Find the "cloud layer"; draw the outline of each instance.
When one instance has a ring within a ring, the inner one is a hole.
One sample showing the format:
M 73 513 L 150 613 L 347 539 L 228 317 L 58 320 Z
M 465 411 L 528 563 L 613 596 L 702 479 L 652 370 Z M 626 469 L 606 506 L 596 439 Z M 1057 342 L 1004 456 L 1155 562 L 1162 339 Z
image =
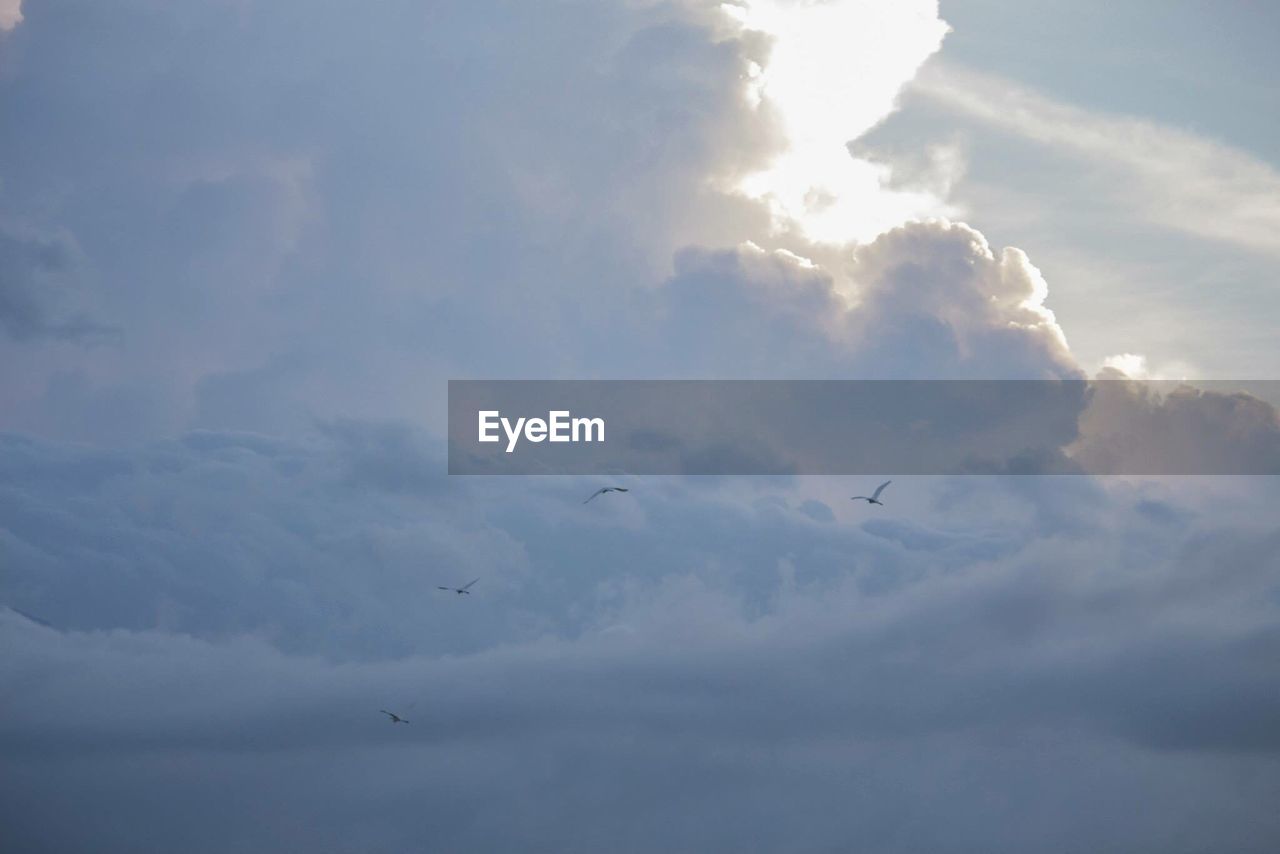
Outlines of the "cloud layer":
M 1269 481 L 1198 496 L 1183 482 L 1127 486 L 1032 478 L 899 482 L 882 517 L 852 512 L 839 484 L 827 479 L 632 483 L 626 499 L 581 508 L 590 480 L 466 481 L 406 475 L 431 457 L 409 435 L 348 423 L 307 448 L 241 435 L 202 434 L 128 458 L 31 442 L 4 447 L 6 552 L 18 558 L 9 594 L 47 626 L 11 612 L 1 617 L 9 698 L 0 728 L 10 838 L 62 847 L 222 850 L 235 845 L 392 851 L 414 843 L 490 850 L 532 837 L 565 850 L 742 847 L 824 850 L 856 836 L 878 850 L 1056 847 L 1063 820 L 1080 808 L 1107 816 L 1074 843 L 1152 845 L 1191 838 L 1248 852 L 1277 831 L 1265 792 L 1276 784 L 1280 694 L 1271 663 L 1280 648 L 1274 605 L 1280 542 L 1275 526 L 1239 513 L 1277 498 Z M 475 597 L 459 600 L 433 588 L 479 576 Z M 52 818 L 89 800 L 99 807 L 72 825 Z M 392 707 L 414 722 L 392 730 L 376 711 Z M 698 820 L 709 809 L 735 818 L 730 827 Z M 243 799 L 213 796 L 228 785 Z

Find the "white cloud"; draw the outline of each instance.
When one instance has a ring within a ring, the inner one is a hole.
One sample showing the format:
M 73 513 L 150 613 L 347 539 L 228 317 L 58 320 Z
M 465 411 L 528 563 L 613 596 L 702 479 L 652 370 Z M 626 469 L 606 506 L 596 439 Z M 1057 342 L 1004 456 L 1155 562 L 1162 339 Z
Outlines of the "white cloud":
M 1011 247 L 994 253 L 981 233 L 966 225 L 936 220 L 912 223 L 890 230 L 870 243 L 855 247 L 839 268 L 811 262 L 784 251 L 768 253 L 753 244 L 716 252 L 690 248 L 677 256 L 676 274 L 663 291 L 662 327 L 646 317 L 645 329 L 662 328 L 663 350 L 682 365 L 687 376 L 830 378 L 1038 378 L 1074 375 L 1079 372 L 1060 326 L 1045 302 L 1049 288 L 1023 252 Z
M 1123 353 L 1107 357 L 1103 362 L 1104 369 L 1111 369 L 1117 371 L 1133 379 L 1143 379 L 1147 377 L 1147 361 L 1144 355 L 1131 353 Z
M 1035 377 L 1073 375 L 1077 370 L 1063 331 L 1045 303 L 1049 286 L 1023 251 L 1010 246 L 995 254 L 981 233 L 965 224 L 938 221 L 908 224 L 855 251 L 853 276 L 864 288 L 855 314 L 856 336 L 880 363 L 892 366 L 885 375 L 992 378 Z
M 0 31 L 8 32 L 14 29 L 23 21 L 22 6 L 22 0 L 0 0 Z
M 1101 362 L 1101 372 L 1113 371 L 1118 372 L 1128 378 L 1138 380 L 1170 380 L 1187 381 L 1191 378 L 1204 379 L 1206 374 L 1183 360 L 1163 361 L 1154 365 L 1146 355 L 1127 352 L 1108 356 Z
M 1145 219 L 1160 226 L 1270 254 L 1280 254 L 1280 170 L 1250 153 L 1212 139 L 1145 119 L 1096 112 L 1063 103 L 1008 80 L 943 63 L 935 63 L 920 72 L 911 90 L 999 129 L 1077 157 L 1114 172 L 1115 197 Z

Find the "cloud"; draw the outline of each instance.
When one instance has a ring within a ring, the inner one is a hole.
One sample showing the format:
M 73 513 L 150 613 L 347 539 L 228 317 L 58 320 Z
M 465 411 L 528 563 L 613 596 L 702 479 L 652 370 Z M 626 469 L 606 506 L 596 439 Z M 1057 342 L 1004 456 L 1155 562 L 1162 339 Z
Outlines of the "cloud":
M 1140 118 L 1098 113 L 1052 99 L 1006 79 L 939 62 L 926 67 L 911 85 L 911 92 L 1004 131 L 1076 157 L 1111 172 L 1118 178 L 1106 192 L 1116 203 L 1135 209 L 1139 216 L 1162 227 L 1272 255 L 1280 251 L 1280 173 L 1272 165 L 1244 151 L 1204 136 Z
M 1080 417 L 1080 437 L 1069 453 L 1090 471 L 1099 473 L 1122 472 L 1263 475 L 1280 474 L 1280 413 L 1273 404 L 1243 391 L 1231 390 L 1231 383 L 1201 383 L 1201 388 L 1182 383 L 1130 381 L 1114 370 L 1102 372 L 1103 381 L 1095 384 L 1091 402 Z
M 840 850 L 1050 850 L 1066 837 L 1086 848 L 1266 850 L 1277 828 L 1276 542 L 1274 483 L 1260 479 L 1138 482 L 1025 477 L 895 480 L 893 504 L 869 518 L 839 478 L 637 479 L 626 500 L 580 505 L 594 478 L 445 478 L 438 432 L 447 377 L 526 376 L 1058 377 L 1079 375 L 1037 269 L 1018 249 L 995 251 L 973 227 L 936 220 L 897 227 L 908 213 L 935 212 L 948 161 L 925 162 L 907 195 L 881 190 L 894 176 L 850 157 L 844 144 L 881 118 L 944 32 L 933 4 L 808 4 L 799 35 L 761 22 L 730 28 L 705 4 L 389 4 L 351 14 L 350 4 L 72 3 L 45 5 L 5 86 L 3 222 L 48 224 L 4 231 L 5 388 L 23 392 L 0 416 L 46 435 L 0 437 L 2 610 L 1 817 L 7 847 L 36 850 L 509 850 Z M 1214 430 L 1266 451 L 1267 425 L 1255 404 L 1206 396 L 1158 402 L 1138 395 L 1116 403 L 1124 431 L 1176 423 L 1192 443 Z M 1203 203 L 1249 246 L 1266 243 L 1268 175 L 1227 157 L 1229 194 L 1196 179 L 1179 204 Z M 815 98 L 791 113 L 772 102 L 814 28 L 829 29 L 813 78 L 839 89 L 867 70 L 856 112 L 828 133 Z M 114 348 L 48 347 L 80 312 L 79 297 L 106 302 L 125 333 Z M 815 153 L 764 206 L 736 190 L 812 142 Z M 1084 122 L 1074 149 L 1093 156 L 1095 125 L 1027 103 L 1047 138 Z M 1159 162 L 1208 170 L 1211 159 L 1152 135 Z M 475 597 L 442 597 L 434 587 L 480 576 Z M 377 708 L 403 709 L 412 725 L 390 728 Z
M 8 32 L 14 29 L 23 21 L 22 6 L 22 0 L 0 0 L 0 32 Z
M 191 427 L 291 430 L 313 417 L 331 419 L 372 410 L 395 418 L 436 412 L 448 376 L 503 372 L 516 348 L 530 373 L 561 375 L 601 354 L 627 316 L 627 302 L 669 273 L 672 253 L 682 245 L 738 243 L 744 233 L 767 232 L 768 211 L 714 185 L 761 165 L 773 145 L 771 122 L 744 103 L 742 75 L 761 50 L 759 38 L 733 32 L 684 4 L 601 4 L 499 13 L 484 7 L 383 8 L 354 33 L 344 4 L 308 5 L 304 27 L 286 6 L 232 6 L 218 1 L 156 9 L 129 3 L 107 16 L 93 2 L 58 6 L 28 31 L 0 133 L 7 155 L 0 211 L 9 221 L 50 223 L 49 232 L 74 236 L 82 278 L 127 331 L 117 352 L 89 363 L 20 353 L 23 408 L 0 415 L 11 428 L 98 437 L 153 438 Z M 156 417 L 102 412 L 91 400 L 155 397 Z M 81 389 L 79 409 L 54 387 L 71 382 Z M 155 43 L 175 46 L 162 62 L 148 48 Z
M 477 561 L 485 565 L 490 596 L 500 591 L 528 565 L 519 547 L 499 532 L 447 509 L 460 493 L 446 488 L 442 460 L 421 450 L 421 436 L 402 426 L 337 424 L 309 440 L 206 431 L 127 452 L 48 444 L 8 436 L 0 445 L 0 466 L 7 478 L 0 495 L 8 551 L 23 556 L 12 589 L 31 589 L 33 601 L 9 603 L 67 628 L 162 628 L 218 638 L 251 632 L 287 648 L 343 656 L 386 655 L 412 648 L 414 641 L 399 632 L 409 624 L 380 615 L 383 583 L 401 588 L 401 595 L 431 596 L 436 584 L 476 575 Z M 480 638 L 457 614 L 426 633 L 449 632 L 453 643 Z M 228 517 L 230 497 L 243 491 L 254 509 Z M 321 610 L 348 614 L 324 630 L 313 620 Z M 67 513 L 66 499 L 81 494 L 87 513 Z M 365 575 L 383 580 L 367 588 Z
M 1103 368 L 1112 370 L 1134 379 L 1145 379 L 1148 375 L 1147 360 L 1142 354 L 1123 353 L 1107 357 L 1103 363 Z
M 865 341 L 878 375 L 1001 378 L 1033 378 L 1076 375 L 1077 371 L 1061 328 L 1045 303 L 1049 287 L 1022 250 L 1007 247 L 996 257 L 981 234 L 969 226 L 942 222 L 909 224 L 854 252 L 854 277 L 868 284 L 857 305 L 855 339 Z
M 68 314 L 58 305 L 75 289 L 78 253 L 74 243 L 62 234 L 45 235 L 0 227 L 0 328 L 15 339 L 50 338 L 84 342 L 101 339 L 112 334 L 113 330 L 91 320 L 82 313 Z
M 790 850 L 823 850 L 856 830 L 870 847 L 1044 849 L 1058 831 L 1033 804 L 1085 799 L 1110 817 L 1084 831 L 1086 843 L 1203 833 L 1239 851 L 1262 850 L 1274 812 L 1263 794 L 1275 776 L 1280 694 L 1271 666 L 1280 643 L 1270 594 L 1279 565 L 1275 526 L 1172 483 L 1163 486 L 1031 478 L 932 480 L 894 484 L 918 512 L 866 520 L 827 478 L 718 484 L 658 482 L 584 515 L 580 483 L 533 479 L 446 486 L 443 501 L 353 484 L 349 442 L 306 447 L 261 437 L 203 433 L 108 466 L 94 452 L 48 443 L 9 443 L 5 483 L 33 511 L 4 514 L 10 534 L 42 551 L 40 613 L 55 629 L 0 611 L 5 684 L 18 686 L 0 718 L 7 835 L 72 849 L 133 850 L 146 843 L 192 851 L 271 847 L 396 850 L 425 833 L 471 851 L 536 839 L 561 849 L 595 848 L 642 803 L 667 820 L 634 828 L 622 850 L 696 850 L 713 842 L 706 810 L 734 819 L 715 838 Z M 485 593 L 463 603 L 431 595 L 436 571 L 481 574 Z M 113 609 L 112 587 L 166 606 L 142 621 Z M 97 608 L 76 614 L 69 594 L 48 596 L 62 580 L 97 590 Z M 84 502 L 55 538 L 41 526 L 73 492 Z M 1249 507 L 1275 500 L 1274 485 L 1255 483 L 1237 499 Z M 1221 783 L 1248 768 L 1259 783 L 1252 798 Z M 236 548 L 239 566 L 201 567 L 201 555 Z M 399 710 L 414 722 L 393 730 L 377 714 L 379 706 Z M 85 559 L 127 545 L 131 559 L 112 565 Z M 914 781 L 912 801 L 937 819 L 923 823 L 897 792 Z M 71 824 L 56 817 L 89 801 L 102 805 Z M 204 532 L 206 549 L 181 550 L 184 531 Z M 355 626 L 383 635 L 382 643 L 352 643 Z M 263 600 L 289 588 L 299 608 Z M 34 590 L 24 557 L 15 591 Z M 521 551 L 531 571 L 504 571 Z M 1172 831 L 1149 817 L 1178 815 Z M 518 550 L 482 549 L 505 539 Z
M 939 220 L 901 225 L 866 245 L 855 247 L 839 274 L 783 250 L 769 253 L 750 243 L 734 250 L 687 250 L 677 256 L 676 275 L 663 287 L 661 313 L 673 338 L 681 343 L 681 357 L 690 375 L 810 378 L 931 378 L 1032 379 L 1080 375 L 1052 312 L 1045 305 L 1049 287 L 1022 251 L 1008 247 L 997 256 L 980 233 L 968 226 Z

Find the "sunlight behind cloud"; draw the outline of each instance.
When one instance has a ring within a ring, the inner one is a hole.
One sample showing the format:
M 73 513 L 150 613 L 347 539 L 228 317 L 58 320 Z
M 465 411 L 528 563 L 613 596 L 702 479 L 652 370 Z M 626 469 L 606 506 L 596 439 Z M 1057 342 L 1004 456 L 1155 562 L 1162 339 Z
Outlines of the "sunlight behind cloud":
M 753 103 L 776 113 L 789 146 L 766 169 L 745 177 L 738 190 L 769 205 L 777 229 L 795 228 L 812 241 L 830 243 L 867 240 L 911 218 L 956 215 L 940 197 L 923 190 L 888 190 L 888 167 L 851 156 L 846 146 L 892 113 L 898 93 L 913 78 L 925 60 L 938 50 L 949 27 L 937 15 L 937 4 L 931 0 L 898 0 L 876 3 L 847 0 L 753 0 L 741 5 L 726 3 L 723 8 L 746 29 L 765 33 L 773 40 L 769 58 L 752 79 L 749 94 Z

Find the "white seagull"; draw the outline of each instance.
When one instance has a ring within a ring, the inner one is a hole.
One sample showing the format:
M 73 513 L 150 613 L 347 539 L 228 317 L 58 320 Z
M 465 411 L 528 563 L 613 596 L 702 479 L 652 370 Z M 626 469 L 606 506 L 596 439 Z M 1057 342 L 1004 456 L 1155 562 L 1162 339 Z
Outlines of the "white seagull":
M 879 501 L 879 497 L 884 490 L 893 481 L 887 481 L 877 487 L 872 496 L 854 496 L 850 500 L 864 500 L 871 504 L 879 505 L 883 506 L 883 502 Z
M 409 723 L 408 719 L 404 719 L 393 713 L 386 710 L 379 710 L 384 714 L 388 716 L 393 724 L 402 723 Z
M 629 491 L 627 488 L 619 487 L 602 487 L 595 492 L 587 499 L 583 503 L 585 504 L 589 502 L 600 495 L 612 492 L 616 492 L 625 493 Z
M 454 592 L 459 595 L 470 595 L 470 589 L 479 579 L 477 578 L 460 588 L 456 588 L 444 586 L 439 586 L 438 589 L 451 592 Z

